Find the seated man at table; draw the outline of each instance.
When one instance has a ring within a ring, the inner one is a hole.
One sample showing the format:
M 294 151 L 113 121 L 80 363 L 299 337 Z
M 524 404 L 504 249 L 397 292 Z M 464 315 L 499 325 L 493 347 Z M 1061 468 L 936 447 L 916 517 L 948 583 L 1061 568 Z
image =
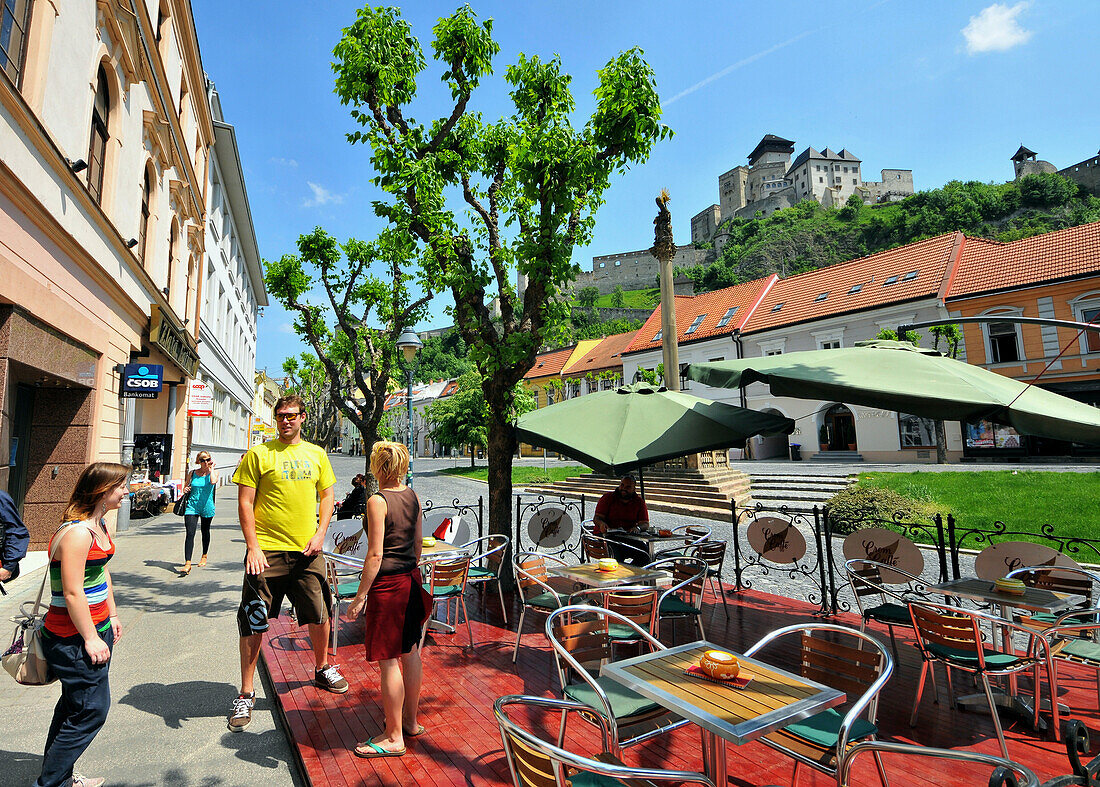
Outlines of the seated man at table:
M 603 495 L 597 504 L 594 515 L 595 533 L 613 541 L 621 541 L 622 545 L 612 543 L 611 548 L 615 558 L 620 562 L 642 565 L 647 561 L 647 555 L 644 549 L 619 533 L 608 533 L 608 531 L 623 531 L 628 532 L 647 527 L 649 523 L 649 516 L 645 501 L 635 492 L 635 481 L 632 475 L 626 475 L 621 480 L 617 488 Z

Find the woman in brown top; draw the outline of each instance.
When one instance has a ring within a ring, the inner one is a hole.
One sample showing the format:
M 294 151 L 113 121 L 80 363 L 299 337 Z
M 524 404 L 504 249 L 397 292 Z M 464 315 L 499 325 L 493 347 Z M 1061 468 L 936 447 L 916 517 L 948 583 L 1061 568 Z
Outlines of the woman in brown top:
M 381 441 L 372 448 L 370 461 L 371 473 L 377 478 L 380 491 L 367 499 L 367 527 L 368 549 L 358 591 L 347 612 L 353 620 L 366 609 L 365 640 L 367 661 L 380 662 L 382 701 L 386 725 L 382 735 L 358 745 L 354 754 L 364 758 L 398 756 L 405 753 L 404 736 L 414 737 L 425 732 L 417 718 L 422 669 L 418 644 L 431 610 L 431 598 L 424 589 L 418 565 L 422 550 L 422 511 L 417 495 L 404 482 L 409 463 L 409 452 L 403 444 Z

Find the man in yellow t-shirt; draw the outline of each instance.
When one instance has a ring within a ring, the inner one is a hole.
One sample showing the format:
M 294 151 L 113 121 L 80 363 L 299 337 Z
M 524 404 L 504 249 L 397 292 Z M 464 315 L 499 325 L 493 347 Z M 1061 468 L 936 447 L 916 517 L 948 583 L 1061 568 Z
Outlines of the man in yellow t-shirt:
M 335 476 L 323 448 L 301 439 L 301 428 L 306 415 L 303 400 L 290 394 L 277 400 L 274 409 L 278 438 L 253 447 L 243 457 L 232 479 L 238 486 L 238 514 L 246 545 L 244 585 L 238 615 L 242 676 L 240 695 L 233 701 L 227 728 L 240 733 L 250 721 L 254 700 L 254 674 L 268 620 L 278 616 L 283 598 L 289 597 L 299 624 L 306 624 L 315 658 L 314 685 L 334 693 L 344 694 L 350 687 L 336 667 L 327 663 L 327 648 L 331 624 L 328 614 L 331 598 L 326 576 L 322 548 L 334 507 Z

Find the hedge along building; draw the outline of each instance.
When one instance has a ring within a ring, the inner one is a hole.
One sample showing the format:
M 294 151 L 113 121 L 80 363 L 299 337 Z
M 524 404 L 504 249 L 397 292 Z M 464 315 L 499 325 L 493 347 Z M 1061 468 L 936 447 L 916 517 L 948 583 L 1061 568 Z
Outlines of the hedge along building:
M 1092 223 L 1005 244 L 967 237 L 960 266 L 946 294 L 947 307 L 952 317 L 1035 317 L 1100 323 L 1100 223 Z M 989 323 L 959 325 L 965 335 L 965 360 L 1026 383 L 1041 375 L 1038 386 L 1100 408 L 1100 334 L 1065 328 L 993 321 Z M 1100 454 L 1097 448 L 1019 435 L 1009 428 L 985 422 L 966 427 L 964 454 L 980 458 L 1002 458 L 1092 456 Z
M 182 0 L 63 3 L 34 0 L 0 5 L 0 375 L 3 403 L 0 450 L 12 460 L 0 469 L 0 484 L 15 496 L 37 545 L 54 530 L 79 472 L 89 460 L 120 460 L 128 404 L 120 399 L 118 367 L 132 360 L 162 365 L 168 386 L 156 399 L 130 400 L 135 434 L 166 434 L 175 438 L 163 464 L 170 473 L 183 462 L 186 397 L 170 384 L 185 384 L 197 368 L 196 338 L 203 239 L 204 187 L 213 135 L 196 35 L 188 4 Z

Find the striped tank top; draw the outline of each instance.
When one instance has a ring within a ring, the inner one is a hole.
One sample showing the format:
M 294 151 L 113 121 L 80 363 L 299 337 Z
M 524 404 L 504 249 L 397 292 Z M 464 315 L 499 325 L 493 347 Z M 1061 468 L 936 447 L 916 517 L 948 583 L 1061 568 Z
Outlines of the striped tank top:
M 108 587 L 106 565 L 115 552 L 115 545 L 107 533 L 108 549 L 104 551 L 96 538 L 92 539 L 86 561 L 83 585 L 93 623 L 99 632 L 105 632 L 110 626 L 108 603 Z M 51 599 L 44 621 L 44 628 L 48 633 L 57 637 L 72 637 L 80 634 L 69 615 L 62 585 L 60 559 L 54 558 L 49 563 Z M 67 528 L 59 533 L 63 535 L 76 528 Z M 48 548 L 53 554 L 53 537 Z

